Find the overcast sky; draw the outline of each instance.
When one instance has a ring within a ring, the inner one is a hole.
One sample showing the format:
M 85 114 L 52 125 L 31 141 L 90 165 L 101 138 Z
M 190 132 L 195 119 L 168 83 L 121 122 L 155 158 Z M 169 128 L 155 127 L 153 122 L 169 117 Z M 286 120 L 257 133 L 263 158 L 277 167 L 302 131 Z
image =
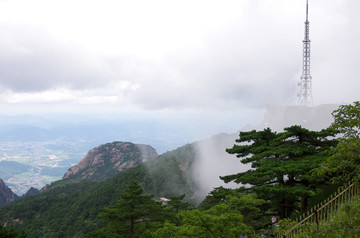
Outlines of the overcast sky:
M 297 83 L 301 75 L 302 53 L 302 41 L 304 36 L 305 0 L 150 0 L 0 0 L 0 109 L 2 114 L 43 113 L 52 112 L 116 114 L 190 117 L 195 114 L 211 117 L 219 123 L 232 123 L 227 118 L 244 122 L 260 112 L 269 104 L 296 104 Z M 360 85 L 359 71 L 360 43 L 360 0 L 309 0 L 309 11 L 311 50 L 311 72 L 313 79 L 313 95 L 315 104 L 332 103 L 350 103 L 359 99 Z

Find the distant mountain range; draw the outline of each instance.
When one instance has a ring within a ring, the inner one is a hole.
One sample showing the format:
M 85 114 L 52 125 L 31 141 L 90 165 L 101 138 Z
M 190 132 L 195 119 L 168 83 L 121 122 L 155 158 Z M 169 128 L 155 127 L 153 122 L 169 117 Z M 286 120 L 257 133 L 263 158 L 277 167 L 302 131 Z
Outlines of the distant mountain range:
M 54 141 L 59 140 L 71 142 L 87 142 L 89 149 L 102 144 L 113 141 L 131 141 L 135 143 L 146 144 L 152 145 L 157 151 L 164 152 L 178 147 L 190 141 L 188 133 L 181 128 L 162 122 L 152 120 L 106 119 L 80 118 L 82 117 L 71 115 L 54 115 L 48 118 L 44 117 L 28 116 L 10 116 L 0 115 L 0 142 L 35 142 Z

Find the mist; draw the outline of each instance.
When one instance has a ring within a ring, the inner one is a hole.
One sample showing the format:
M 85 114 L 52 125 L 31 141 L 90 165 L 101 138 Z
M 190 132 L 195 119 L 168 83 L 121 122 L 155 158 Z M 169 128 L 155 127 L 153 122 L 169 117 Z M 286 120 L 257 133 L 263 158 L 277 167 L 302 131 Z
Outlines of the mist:
M 196 151 L 196 158 L 191 172 L 194 179 L 199 187 L 199 192 L 200 196 L 204 197 L 213 189 L 220 186 L 234 188 L 241 186 L 241 185 L 234 183 L 225 184 L 219 177 L 220 176 L 235 174 L 249 170 L 252 164 L 243 164 L 240 162 L 241 158 L 237 158 L 235 154 L 228 154 L 225 150 L 232 147 L 236 142 L 235 140 L 239 138 L 239 132 L 229 134 L 225 133 L 218 134 L 207 139 L 194 143 L 194 147 Z M 314 107 L 295 106 L 275 105 L 269 105 L 263 116 L 263 120 L 259 124 L 245 126 L 239 131 L 262 130 L 266 128 L 270 128 L 274 131 L 281 132 L 286 127 L 295 125 L 299 125 L 307 129 L 317 131 L 327 128 L 334 121 L 331 113 L 340 106 L 337 104 L 327 104 Z
M 210 138 L 194 143 L 194 147 L 196 151 L 196 157 L 192 169 L 192 175 L 200 188 L 199 192 L 200 196 L 205 197 L 213 188 L 222 186 L 225 187 L 234 188 L 238 186 L 237 184 L 233 183 L 226 184 L 218 177 L 222 176 L 234 174 L 248 170 L 251 166 L 242 164 L 236 155 L 228 154 L 225 150 L 232 147 L 236 143 L 235 141 L 238 137 L 238 133 L 231 134 L 221 133 Z

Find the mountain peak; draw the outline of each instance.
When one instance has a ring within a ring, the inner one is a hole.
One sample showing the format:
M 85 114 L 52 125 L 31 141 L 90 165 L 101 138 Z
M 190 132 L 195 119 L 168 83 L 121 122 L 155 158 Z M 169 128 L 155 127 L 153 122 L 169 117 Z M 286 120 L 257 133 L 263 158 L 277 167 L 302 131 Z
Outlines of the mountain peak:
M 40 191 L 40 190 L 36 188 L 32 187 L 23 195 L 26 196 L 30 196 L 35 195 L 41 192 Z
M 0 206 L 5 205 L 6 205 L 12 201 L 17 198 L 17 196 L 16 194 L 12 192 L 12 190 L 5 185 L 4 181 L 0 178 Z
M 105 179 L 110 177 L 116 173 L 130 168 L 154 158 L 158 156 L 156 150 L 149 145 L 135 144 L 128 142 L 112 142 L 97 147 L 89 151 L 87 155 L 76 165 L 69 169 L 63 177 L 63 179 L 71 178 L 80 179 L 94 180 L 96 181 Z

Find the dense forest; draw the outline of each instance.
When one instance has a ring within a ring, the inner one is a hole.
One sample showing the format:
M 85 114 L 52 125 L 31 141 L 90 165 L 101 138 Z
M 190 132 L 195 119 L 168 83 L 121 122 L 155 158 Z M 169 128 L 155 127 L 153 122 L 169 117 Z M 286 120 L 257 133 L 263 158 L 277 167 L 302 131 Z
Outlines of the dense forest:
M 294 218 L 328 196 L 342 184 L 359 179 L 360 165 L 360 101 L 352 104 L 340 106 L 333 114 L 334 120 L 330 127 L 320 131 L 311 131 L 296 125 L 285 128 L 283 132 L 275 132 L 268 128 L 258 131 L 241 132 L 233 147 L 226 149 L 228 153 L 236 155 L 242 163 L 251 165 L 251 169 L 244 172 L 221 176 L 223 182 L 235 182 L 239 186 L 234 189 L 220 187 L 214 188 L 201 202 L 196 193 L 198 189 L 189 172 L 195 157 L 194 146 L 187 145 L 161 155 L 157 158 L 129 169 L 103 181 L 93 181 L 73 179 L 65 179 L 53 183 L 50 188 L 36 195 L 21 197 L 7 206 L 0 208 L 0 233 L 4 237 L 265 237 L 273 237 L 279 229 L 276 222 L 272 223 L 272 216 L 281 221 Z M 358 200 L 344 206 L 322 230 L 308 228 L 307 235 L 314 236 L 328 234 L 334 229 L 355 238 L 360 228 L 360 221 L 357 217 L 360 208 Z

